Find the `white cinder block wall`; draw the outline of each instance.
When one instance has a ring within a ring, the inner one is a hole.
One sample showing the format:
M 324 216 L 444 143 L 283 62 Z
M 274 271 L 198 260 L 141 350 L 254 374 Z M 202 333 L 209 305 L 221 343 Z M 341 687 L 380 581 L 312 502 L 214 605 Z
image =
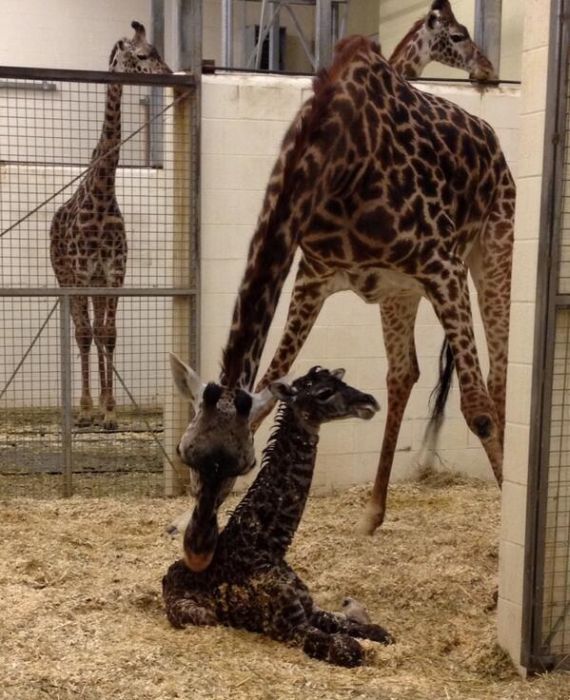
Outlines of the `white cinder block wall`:
M 309 79 L 234 75 L 217 75 L 204 77 L 203 95 L 202 194 L 202 374 L 208 378 L 217 377 L 221 352 L 227 336 L 232 309 L 245 264 L 245 255 L 259 212 L 266 183 L 283 135 L 295 112 L 310 93 Z M 346 367 L 348 379 L 360 388 L 374 393 L 385 410 L 386 402 L 385 377 L 387 369 L 378 307 L 364 303 L 352 293 L 336 294 L 328 300 L 295 366 L 296 373 L 301 373 L 314 364 Z M 352 421 L 324 428 L 315 483 L 316 489 L 325 490 L 372 479 L 376 469 L 385 417 L 384 410 L 371 422 Z M 415 455 L 420 447 L 427 420 L 428 399 L 437 379 L 437 365 L 443 334 L 429 305 L 423 302 L 418 316 L 416 338 L 422 375 L 412 394 L 401 432 L 395 464 L 395 478 L 402 477 L 415 467 Z M 489 121 L 497 129 L 508 160 L 515 173 L 519 100 L 517 89 L 497 88 L 480 93 L 467 86 L 432 85 L 422 87 L 453 100 Z M 479 442 L 468 430 L 459 409 L 458 394 L 452 393 L 442 434 L 440 456 L 444 462 L 475 476 L 493 478 Z M 282 295 L 262 362 L 261 373 L 268 365 L 284 325 L 294 271 L 292 271 Z M 482 328 L 476 311 L 476 328 L 483 366 L 487 364 Z M 266 442 L 267 424 L 259 432 L 257 442 L 261 446 Z
M 498 624 L 499 641 L 516 663 L 520 663 L 524 567 L 524 554 L 529 457 L 530 405 L 532 384 L 533 348 L 540 211 L 543 174 L 544 136 L 551 2 L 547 0 L 534 0 L 525 3 L 524 34 L 524 48 L 522 58 L 522 81 L 516 216 L 507 396 L 507 422 L 505 440 L 504 480 L 502 492 L 502 523 L 500 539 L 500 554 Z

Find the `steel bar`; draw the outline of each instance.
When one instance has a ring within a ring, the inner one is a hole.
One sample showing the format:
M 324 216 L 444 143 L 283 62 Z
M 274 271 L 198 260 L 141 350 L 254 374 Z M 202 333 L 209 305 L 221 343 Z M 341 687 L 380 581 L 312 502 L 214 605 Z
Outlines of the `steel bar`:
M 63 497 L 70 497 L 73 491 L 72 478 L 72 440 L 73 420 L 72 397 L 72 379 L 71 372 L 72 364 L 70 299 L 66 296 L 59 298 L 60 324 L 60 361 L 61 383 L 61 415 L 63 475 Z
M 152 297 L 193 296 L 199 292 L 194 288 L 164 287 L 151 288 L 147 287 L 45 287 L 13 288 L 5 287 L 0 290 L 0 297 L 43 297 L 47 296 L 54 297 L 90 296 L 143 297 Z
M 164 127 L 163 123 L 153 118 L 162 111 L 164 104 L 164 92 L 162 88 L 152 86 L 151 89 L 149 110 L 150 134 L 149 162 L 152 167 L 162 167 L 164 159 Z M 164 0 L 152 0 L 151 5 L 152 27 L 152 43 L 164 58 Z
M 261 66 L 262 50 L 263 43 L 265 39 L 265 16 L 267 10 L 268 0 L 262 0 L 262 3 L 260 13 L 259 27 L 258 38 L 255 51 L 255 67 L 258 71 Z
M 501 37 L 502 0 L 475 0 L 475 16 L 474 39 L 475 42 L 492 63 L 497 73 L 500 71 Z
M 330 64 L 332 57 L 332 15 L 331 0 L 317 0 L 315 22 L 315 57 L 317 70 Z
M 233 0 L 222 0 L 222 66 L 233 67 Z
M 292 20 L 298 34 L 298 36 L 305 54 L 310 62 L 313 69 L 316 71 L 317 67 L 315 57 L 311 51 L 309 44 L 305 36 L 302 28 L 298 20 L 291 7 L 288 4 L 285 6 Z
M 197 76 L 201 73 L 202 52 L 201 35 L 202 29 L 202 4 L 201 0 L 178 0 L 178 70 L 190 71 Z
M 1 78 L 56 81 L 106 84 L 117 83 L 125 85 L 152 85 L 176 87 L 186 87 L 190 88 L 196 86 L 196 80 L 194 76 L 189 74 L 169 74 L 113 73 L 102 71 L 84 71 L 64 69 L 50 69 L 4 66 L 0 66 L 0 74 Z
M 268 63 L 269 69 L 278 71 L 280 67 L 279 63 L 280 49 L 280 13 L 282 2 L 277 2 L 276 12 L 269 33 L 269 40 Z

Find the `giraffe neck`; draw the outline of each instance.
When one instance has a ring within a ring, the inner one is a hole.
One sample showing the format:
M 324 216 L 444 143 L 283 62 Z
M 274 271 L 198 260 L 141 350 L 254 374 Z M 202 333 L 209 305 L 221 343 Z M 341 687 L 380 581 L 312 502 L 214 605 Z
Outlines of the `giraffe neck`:
M 389 62 L 396 72 L 400 75 L 408 79 L 420 77 L 426 65 L 430 62 L 429 41 L 425 27 L 424 20 L 421 19 L 416 22 L 408 33 L 396 47 L 390 57 Z
M 96 189 L 100 192 L 114 194 L 115 186 L 115 175 L 120 155 L 121 131 L 121 108 L 122 84 L 109 84 L 107 88 L 104 120 L 99 140 L 92 154 L 91 163 L 84 186 L 89 190 Z
M 301 519 L 307 500 L 313 476 L 318 442 L 318 427 L 306 426 L 289 406 L 281 406 L 276 421 L 276 428 L 265 449 L 259 474 L 231 517 L 223 534 L 224 538 L 239 535 L 239 541 L 251 549 L 251 553 L 269 554 L 274 558 L 283 558 L 292 541 Z
M 292 264 L 299 234 L 300 223 L 293 215 L 291 202 L 306 202 L 310 207 L 311 187 L 299 192 L 307 178 L 306 172 L 297 170 L 307 132 L 313 127 L 300 118 L 294 122 L 286 135 L 280 151 L 280 156 L 274 168 L 268 184 L 262 209 L 249 249 L 247 265 L 234 307 L 231 329 L 223 354 L 220 383 L 226 386 L 239 386 L 246 389 L 251 389 L 255 380 L 261 356 L 284 282 Z

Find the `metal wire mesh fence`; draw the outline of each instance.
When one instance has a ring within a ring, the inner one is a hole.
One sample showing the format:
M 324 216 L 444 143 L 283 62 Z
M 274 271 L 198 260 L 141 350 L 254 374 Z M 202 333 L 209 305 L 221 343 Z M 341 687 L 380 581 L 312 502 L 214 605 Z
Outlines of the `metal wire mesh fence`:
M 0 68 L 0 329 L 5 347 L 0 359 L 0 495 L 123 494 L 162 494 L 166 475 L 172 481 L 176 464 L 164 412 L 176 413 L 168 368 L 167 350 L 177 349 L 187 356 L 197 353 L 196 323 L 198 263 L 195 217 L 198 187 L 194 177 L 196 118 L 194 79 L 190 76 L 147 76 Z M 109 105 L 120 83 L 120 120 Z M 72 213 L 54 220 L 57 210 Z M 86 406 L 86 391 L 90 394 L 93 407 Z M 121 154 L 118 166 L 112 154 Z

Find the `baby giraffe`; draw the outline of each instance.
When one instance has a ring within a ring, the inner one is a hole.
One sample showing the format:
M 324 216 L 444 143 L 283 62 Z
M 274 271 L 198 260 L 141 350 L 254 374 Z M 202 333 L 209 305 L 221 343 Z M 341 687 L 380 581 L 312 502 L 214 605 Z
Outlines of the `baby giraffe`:
M 363 662 L 364 650 L 355 637 L 389 644 L 393 641 L 388 632 L 378 625 L 361 623 L 320 609 L 316 606 L 307 587 L 284 559 L 297 529 L 306 503 L 314 471 L 319 429 L 322 423 L 352 417 L 370 419 L 379 408 L 375 399 L 343 382 L 344 369 L 331 371 L 316 367 L 290 385 L 282 380 L 271 384 L 270 391 L 281 403 L 274 430 L 265 449 L 259 474 L 221 532 L 212 562 L 205 570 L 197 573 L 190 570 L 182 559 L 172 564 L 163 580 L 163 595 L 167 616 L 172 625 L 179 628 L 189 625 L 226 625 L 263 633 L 277 640 L 302 647 L 309 656 L 343 666 L 357 666 Z M 205 388 L 202 397 L 202 406 L 213 409 L 223 390 L 213 382 Z M 235 397 L 236 411 L 247 416 L 252 408 L 252 397 L 245 391 L 238 391 Z M 174 358 L 174 372 L 186 371 L 184 364 Z

